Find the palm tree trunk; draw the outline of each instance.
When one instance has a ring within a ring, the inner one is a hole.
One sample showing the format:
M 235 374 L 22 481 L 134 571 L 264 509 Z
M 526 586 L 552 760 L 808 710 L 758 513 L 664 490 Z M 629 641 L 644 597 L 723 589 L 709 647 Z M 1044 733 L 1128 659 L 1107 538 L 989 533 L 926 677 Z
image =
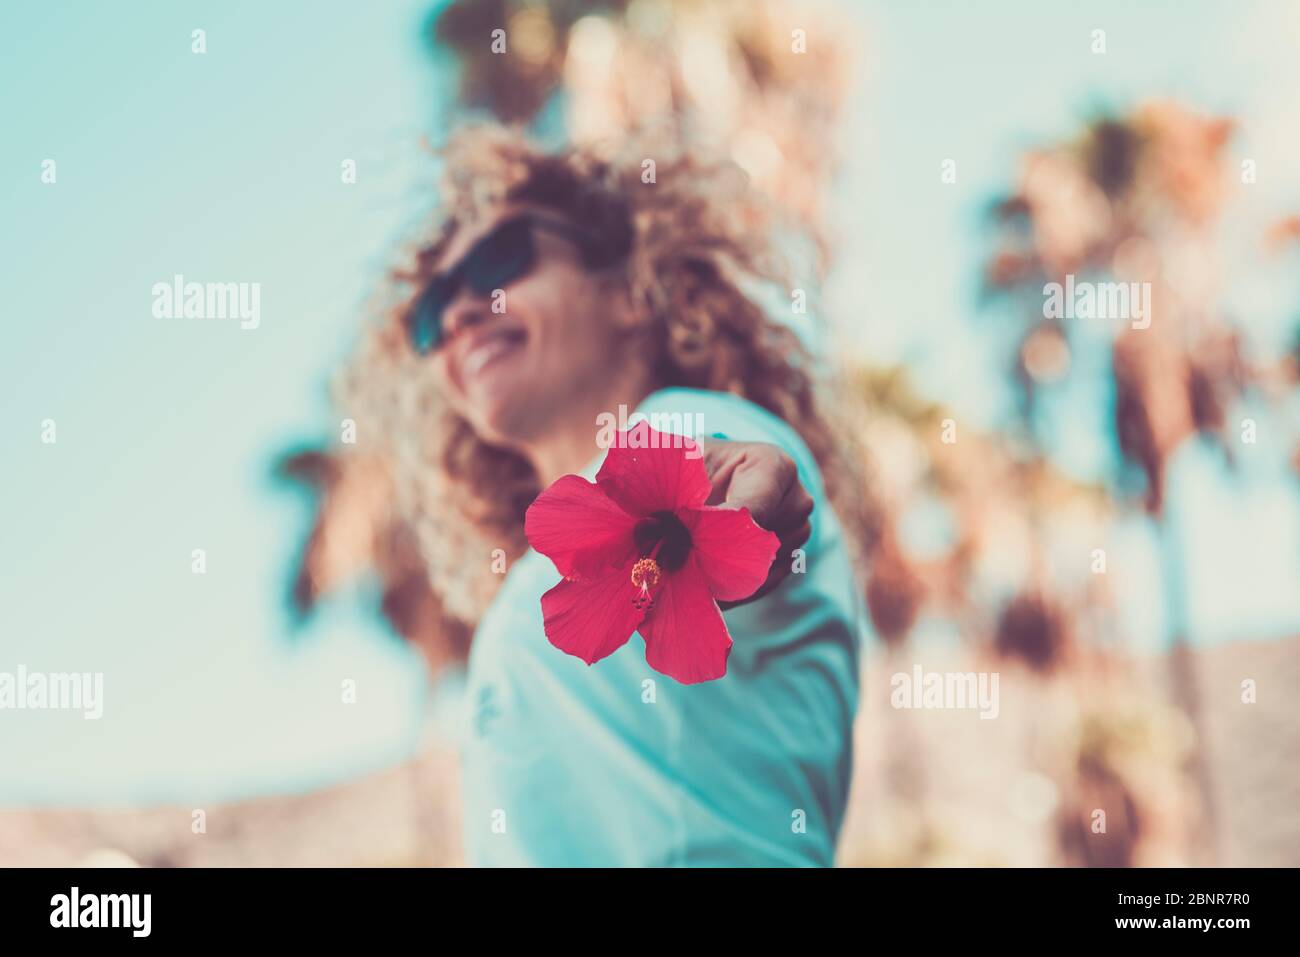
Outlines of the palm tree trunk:
M 1187 822 L 1191 830 L 1189 842 L 1190 863 L 1197 866 L 1215 866 L 1220 859 L 1217 800 L 1207 740 L 1207 729 L 1194 656 L 1189 641 L 1186 586 L 1182 556 L 1182 541 L 1167 504 L 1157 523 L 1160 545 L 1169 648 L 1168 663 L 1172 692 L 1175 703 L 1187 716 L 1193 728 L 1195 739 L 1189 762 L 1189 770 L 1200 801 L 1200 822 Z

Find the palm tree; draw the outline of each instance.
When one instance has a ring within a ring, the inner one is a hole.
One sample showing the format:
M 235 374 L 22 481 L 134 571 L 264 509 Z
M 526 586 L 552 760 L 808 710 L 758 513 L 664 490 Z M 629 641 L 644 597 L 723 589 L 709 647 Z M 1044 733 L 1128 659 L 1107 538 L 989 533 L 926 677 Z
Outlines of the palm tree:
M 1155 522 L 1160 543 L 1170 647 L 1169 664 L 1176 701 L 1189 717 L 1201 743 L 1192 756 L 1192 772 L 1199 787 L 1207 839 L 1201 846 L 1205 864 L 1216 860 L 1218 844 L 1213 786 L 1204 749 L 1203 708 L 1189 653 L 1181 532 L 1166 510 L 1168 462 L 1187 439 L 1198 434 L 1214 442 L 1231 458 L 1224 410 L 1261 376 L 1243 360 L 1242 334 L 1225 319 L 1211 278 L 1215 273 L 1214 230 L 1224 204 L 1230 200 L 1227 147 L 1234 127 L 1230 120 L 1202 115 L 1168 101 L 1143 104 L 1129 114 L 1104 116 L 1093 121 L 1077 139 L 1030 153 L 1025 159 L 1015 193 L 995 206 L 1005 237 L 988 264 L 989 289 L 1035 305 L 1016 360 L 1027 412 L 1033 410 L 1036 390 L 1056 378 L 1068 364 L 1073 331 L 1058 320 L 1041 318 L 1044 283 L 1065 283 L 1067 276 L 1149 284 L 1152 307 L 1149 326 L 1136 321 L 1114 335 L 1111 358 L 1116 433 L 1121 454 L 1145 476 L 1145 491 L 1140 506 Z M 1059 357 L 1048 367 L 1044 343 L 1051 343 Z M 1120 489 L 1122 476 L 1114 475 L 1111 484 Z

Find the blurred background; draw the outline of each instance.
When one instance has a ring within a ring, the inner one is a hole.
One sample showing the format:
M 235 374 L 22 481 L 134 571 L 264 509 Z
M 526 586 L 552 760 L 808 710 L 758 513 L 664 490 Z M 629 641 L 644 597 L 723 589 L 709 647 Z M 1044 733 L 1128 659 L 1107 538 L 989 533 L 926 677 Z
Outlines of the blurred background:
M 0 259 L 6 297 L 0 513 L 0 668 L 104 673 L 104 718 L 54 711 L 0 711 L 0 864 L 460 864 L 454 720 L 447 713 L 470 628 L 444 624 L 387 487 L 386 463 L 342 445 L 329 391 L 401 242 L 433 207 L 434 148 L 456 124 L 481 116 L 525 125 L 545 143 L 592 142 L 650 127 L 664 143 L 726 153 L 813 237 L 814 346 L 844 359 L 869 459 L 873 552 L 863 594 L 870 613 L 852 805 L 839 852 L 844 865 L 1300 865 L 1300 319 L 1299 7 L 1287 2 L 930 3 L 764 0 L 396 0 L 381 4 L 132 4 L 131 11 L 63 2 L 4 6 L 0 21 L 6 114 Z M 178 273 L 200 280 L 262 283 L 261 326 L 153 319 L 150 288 Z M 1152 327 L 1043 317 L 1043 284 L 1065 278 L 1152 283 Z M 891 708 L 891 675 L 924 671 L 998 671 L 1001 714 Z

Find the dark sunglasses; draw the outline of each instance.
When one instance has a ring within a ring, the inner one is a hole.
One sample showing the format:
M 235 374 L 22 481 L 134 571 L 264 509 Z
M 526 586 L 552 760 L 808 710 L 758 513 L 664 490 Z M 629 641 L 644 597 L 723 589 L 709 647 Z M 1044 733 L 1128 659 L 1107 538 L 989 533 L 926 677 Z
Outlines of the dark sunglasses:
M 597 268 L 609 265 L 598 238 L 587 230 L 563 221 L 531 215 L 521 215 L 502 222 L 474 244 L 454 267 L 435 276 L 425 288 L 406 317 L 406 329 L 411 346 L 417 354 L 424 355 L 439 348 L 445 340 L 443 317 L 446 308 L 465 286 L 478 296 L 485 296 L 527 275 L 536 264 L 537 252 L 534 231 L 546 231 L 565 239 L 578 247 L 587 266 Z

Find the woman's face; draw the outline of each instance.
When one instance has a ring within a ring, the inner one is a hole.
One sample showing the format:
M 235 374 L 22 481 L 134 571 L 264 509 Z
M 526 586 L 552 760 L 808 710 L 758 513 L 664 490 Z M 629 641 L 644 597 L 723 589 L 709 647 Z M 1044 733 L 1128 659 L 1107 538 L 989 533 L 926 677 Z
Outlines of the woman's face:
M 611 395 L 613 386 L 627 375 L 629 360 L 629 311 L 624 291 L 586 271 L 578 246 L 548 229 L 532 230 L 536 256 L 530 271 L 488 294 L 478 294 L 465 284 L 443 312 L 444 341 L 432 358 L 443 389 L 453 408 L 467 419 L 482 439 L 508 447 L 544 442 L 548 432 L 592 415 L 590 397 Z M 501 223 L 524 214 L 564 223 L 561 214 L 538 207 L 505 205 L 457 230 L 437 267 L 439 273 L 454 267 L 474 244 Z

